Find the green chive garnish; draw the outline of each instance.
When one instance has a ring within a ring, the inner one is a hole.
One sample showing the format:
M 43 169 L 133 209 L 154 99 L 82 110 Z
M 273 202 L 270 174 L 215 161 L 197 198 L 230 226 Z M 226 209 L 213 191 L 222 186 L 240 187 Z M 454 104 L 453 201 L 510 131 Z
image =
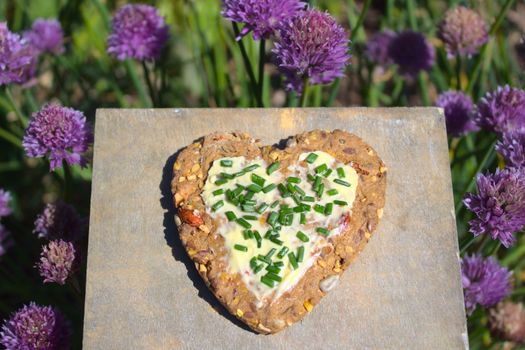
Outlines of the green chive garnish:
M 280 162 L 275 162 L 268 167 L 266 171 L 267 174 L 270 175 L 274 172 L 278 170 L 280 166 Z
M 310 164 L 314 163 L 315 161 L 318 157 L 318 155 L 314 153 L 310 153 L 305 159 L 306 162 Z
M 266 268 L 267 271 L 277 274 L 280 273 L 280 268 L 273 265 L 268 265 Z
M 220 179 L 216 181 L 215 180 L 215 185 L 219 186 L 224 184 L 227 183 L 228 180 L 223 178 L 221 179 Z
M 289 254 L 288 252 L 288 257 L 289 261 L 295 271 L 298 267 L 298 264 L 295 256 L 291 251 Z
M 260 264 L 256 266 L 253 270 L 255 274 L 256 274 L 261 271 L 264 267 L 264 265 L 262 264 Z
M 291 176 L 287 178 L 287 182 L 289 183 L 293 183 L 297 184 L 301 182 L 301 179 L 297 177 L 296 177 Z
M 282 261 L 277 261 L 273 262 L 273 265 L 277 267 L 281 267 L 285 265 L 284 264 Z
M 314 191 L 318 191 L 317 190 L 321 184 L 321 177 L 317 176 L 316 176 L 314 181 L 313 186 Z
M 264 203 L 262 203 L 256 210 L 257 213 L 261 214 L 269 207 L 268 204 Z
M 281 259 L 286 255 L 289 250 L 289 248 L 285 246 L 284 247 L 283 246 L 279 252 L 278 251 L 277 257 Z
M 304 233 L 302 231 L 298 231 L 296 235 L 297 238 L 303 242 L 307 242 L 309 241 L 309 237 Z
M 286 187 L 287 189 L 290 193 L 294 193 L 296 192 L 295 187 L 292 183 L 288 183 Z
M 244 196 L 243 204 L 249 204 L 253 205 L 257 203 L 256 202 L 255 200 L 250 200 L 253 198 L 254 194 L 254 192 L 248 191 Z
M 301 196 L 305 196 L 306 193 L 298 186 L 296 184 L 294 187 L 295 191 L 301 195 Z
M 334 200 L 334 204 L 341 206 L 346 206 L 348 203 L 345 201 L 338 200 Z
M 249 222 L 242 218 L 237 218 L 236 221 L 238 224 L 247 229 L 251 228 L 252 226 Z
M 268 224 L 271 224 L 269 225 L 274 226 L 277 221 L 279 216 L 277 212 L 272 212 L 269 216 L 267 220 Z
M 246 188 L 250 191 L 254 193 L 257 193 L 261 191 L 262 190 L 261 186 L 258 185 L 254 183 L 250 185 Z
M 276 248 L 271 248 L 269 252 L 266 254 L 265 258 L 269 260 L 270 260 L 273 255 L 275 254 L 276 250 Z
M 275 281 L 266 276 L 262 276 L 260 280 L 261 280 L 261 282 L 271 288 L 273 288 L 275 283 Z
M 252 172 L 251 177 L 252 182 L 260 186 L 261 187 L 263 187 L 266 180 L 260 176 Z
M 222 172 L 221 171 L 220 175 L 222 178 L 227 179 L 233 179 L 235 176 L 234 175 Z
M 339 179 L 335 179 L 334 182 L 341 185 L 346 187 L 350 187 L 351 185 L 351 184 L 343 180 Z
M 255 212 L 255 207 L 252 205 L 242 205 L 241 207 L 242 211 L 247 212 Z
M 257 257 L 257 259 L 269 265 L 272 263 L 270 259 L 268 259 L 263 255 L 259 254 Z
M 302 225 L 306 224 L 306 215 L 303 213 L 301 213 L 300 216 L 300 224 L 304 224 Z
M 213 212 L 217 211 L 219 209 L 223 206 L 224 206 L 224 202 L 225 201 L 221 200 L 217 202 L 211 207 L 213 208 L 211 208 Z
M 327 203 L 325 207 L 325 209 L 324 214 L 327 215 L 327 216 L 332 214 L 333 208 L 333 203 Z
M 231 211 L 227 211 L 225 214 L 229 222 L 230 221 L 236 220 L 237 217 L 236 217 L 235 213 Z
M 328 166 L 324 163 L 314 168 L 316 174 L 323 174 L 328 168 Z
M 262 242 L 262 238 L 260 234 L 256 229 L 254 232 L 253 230 L 253 234 L 256 240 L 257 244 L 257 248 L 261 248 Z
M 279 184 L 277 187 L 279 191 L 280 191 L 282 196 L 285 197 L 285 195 L 289 196 L 288 191 L 285 185 L 283 184 Z
M 246 240 L 252 238 L 253 238 L 253 234 L 251 230 L 244 230 L 243 233 L 243 238 Z
M 244 186 L 240 185 L 237 185 L 237 188 L 232 192 L 235 197 L 240 195 L 243 190 L 244 190 Z
M 319 204 L 315 204 L 317 205 L 314 205 L 314 211 L 318 212 L 316 213 L 324 214 L 325 208 L 325 207 Z
M 250 261 L 250 266 L 253 270 L 257 265 L 257 260 L 255 256 L 251 258 Z
M 315 202 L 315 198 L 311 196 L 304 196 L 302 199 L 302 201 L 307 202 Z
M 249 220 L 254 221 L 258 220 L 257 216 L 251 215 L 243 215 L 243 217 L 245 220 Z
M 270 206 L 270 208 L 274 209 L 279 203 L 279 201 L 277 200 L 273 202 Z
M 233 161 L 231 160 L 225 159 L 220 161 L 220 165 L 223 167 L 232 167 L 233 163 Z
M 320 184 L 316 192 L 318 198 L 321 198 L 323 194 L 324 190 L 324 184 Z
M 269 272 L 264 276 L 274 281 L 278 282 L 282 281 L 282 278 L 276 274 Z
M 337 189 L 331 189 L 327 191 L 327 193 L 329 196 L 333 196 L 338 194 L 339 192 L 338 193 Z
M 331 169 L 329 169 L 322 175 L 326 178 L 331 174 L 333 170 Z
M 224 194 L 224 190 L 223 189 L 219 189 L 214 191 L 211 193 L 215 196 L 219 196 L 218 195 Z
M 345 172 L 343 168 L 342 167 L 338 167 L 340 168 L 337 168 L 337 173 L 340 179 L 341 178 L 345 178 Z
M 248 251 L 248 248 L 247 247 L 243 245 L 235 244 L 234 246 L 234 250 L 235 249 L 239 251 L 246 252 Z
M 253 164 L 243 169 L 241 172 L 246 173 L 254 170 L 258 168 L 261 165 L 255 164 Z
M 328 236 L 330 232 L 328 229 L 322 227 L 318 227 L 317 229 L 316 227 L 316 232 L 317 232 L 325 236 Z
M 277 187 L 274 183 L 270 184 L 262 189 L 263 194 L 264 193 L 267 193 L 271 191 Z
M 274 243 L 280 246 L 281 244 L 282 246 L 284 242 L 278 239 L 276 235 L 274 235 L 270 237 L 269 240 Z
M 296 257 L 297 262 L 302 262 L 304 258 L 304 246 L 300 246 L 297 251 L 297 259 Z

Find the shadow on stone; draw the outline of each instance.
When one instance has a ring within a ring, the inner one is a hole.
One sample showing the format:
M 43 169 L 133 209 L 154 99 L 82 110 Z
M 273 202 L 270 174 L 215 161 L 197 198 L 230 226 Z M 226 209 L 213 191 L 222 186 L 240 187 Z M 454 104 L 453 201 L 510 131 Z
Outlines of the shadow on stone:
M 161 192 L 161 196 L 160 203 L 164 211 L 163 228 L 164 226 L 164 237 L 168 246 L 171 248 L 173 257 L 178 261 L 184 264 L 187 271 L 187 275 L 193 283 L 194 287 L 198 290 L 198 295 L 210 304 L 211 307 L 231 322 L 247 331 L 257 334 L 246 325 L 231 314 L 228 311 L 216 298 L 211 291 L 207 287 L 195 268 L 194 264 L 188 256 L 180 240 L 175 223 L 174 219 L 176 211 L 173 201 L 173 197 L 171 191 L 171 182 L 173 175 L 173 166 L 177 157 L 181 150 L 179 150 L 168 158 L 163 169 L 163 173 L 159 188 Z

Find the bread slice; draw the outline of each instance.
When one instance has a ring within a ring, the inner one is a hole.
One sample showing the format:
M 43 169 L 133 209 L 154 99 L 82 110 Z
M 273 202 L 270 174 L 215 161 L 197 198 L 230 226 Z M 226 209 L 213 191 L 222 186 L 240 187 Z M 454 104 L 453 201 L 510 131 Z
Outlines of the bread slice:
M 203 280 L 216 297 L 229 311 L 257 332 L 266 334 L 275 333 L 300 320 L 318 303 L 322 297 L 336 285 L 341 275 L 364 247 L 377 227 L 382 214 L 385 201 L 386 179 L 386 167 L 375 151 L 357 136 L 341 130 L 328 131 L 314 130 L 288 138 L 285 149 L 262 145 L 248 134 L 240 132 L 216 133 L 203 137 L 181 151 L 175 163 L 172 190 L 177 211 L 176 222 L 181 241 Z M 207 211 L 201 193 L 206 182 L 208 172 L 214 161 L 221 158 L 243 156 L 250 160 L 260 157 L 269 164 L 279 161 L 282 169 L 299 162 L 299 157 L 303 152 L 324 151 L 340 162 L 352 166 L 359 176 L 355 199 L 351 208 L 351 215 L 345 217 L 341 233 L 330 238 L 329 244 L 322 249 L 317 260 L 294 286 L 269 303 L 263 303 L 247 288 L 240 275 L 230 273 L 228 269 L 228 250 L 225 245 L 223 236 L 217 233 L 218 223 Z

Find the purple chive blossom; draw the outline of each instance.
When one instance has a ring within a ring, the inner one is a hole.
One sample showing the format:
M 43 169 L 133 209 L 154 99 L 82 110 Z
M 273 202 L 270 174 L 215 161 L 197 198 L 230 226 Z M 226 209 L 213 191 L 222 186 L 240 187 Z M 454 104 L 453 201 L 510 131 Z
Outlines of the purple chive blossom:
M 302 93 L 304 80 L 308 79 L 310 84 L 327 84 L 344 75 L 345 66 L 349 63 L 350 56 L 348 52 L 348 33 L 336 23 L 335 19 L 327 13 L 314 10 L 307 10 L 284 23 L 280 29 L 273 51 L 276 57 L 276 63 L 280 70 L 287 78 L 287 89 Z
M 501 266 L 491 257 L 485 259 L 478 255 L 467 256 L 461 260 L 461 268 L 462 282 L 464 290 L 465 307 L 469 315 L 475 310 L 478 304 L 484 307 L 489 307 L 495 305 L 509 294 L 511 290 L 511 279 L 512 273 L 505 268 Z
M 476 54 L 481 46 L 488 41 L 488 33 L 486 24 L 480 15 L 475 11 L 462 6 L 459 6 L 446 12 L 444 19 L 440 25 L 438 36 L 443 40 L 449 56 L 464 56 Z
M 370 61 L 383 66 L 386 66 L 392 63 L 392 61 L 389 55 L 388 50 L 390 44 L 396 35 L 393 31 L 387 30 L 382 32 L 377 33 L 367 42 L 366 47 L 366 54 Z
M 484 129 L 499 133 L 516 131 L 519 132 L 525 132 L 525 91 L 517 88 L 512 88 L 507 85 L 503 87 L 498 87 L 496 91 L 487 94 L 482 98 L 478 104 L 478 111 L 476 119 L 477 124 Z
M 49 240 L 60 239 L 70 242 L 76 241 L 81 238 L 85 234 L 87 227 L 87 219 L 80 217 L 79 215 L 73 207 L 61 201 L 57 201 L 56 203 L 51 203 L 46 205 L 42 213 L 38 215 L 35 223 L 35 227 L 33 231 L 40 238 L 44 238 Z
M 296 15 L 298 11 L 304 8 L 305 4 L 297 0 L 223 0 L 223 9 L 221 13 L 223 17 L 231 21 L 245 24 L 237 40 L 252 31 L 255 40 L 266 39 L 273 35 L 283 21 Z
M 445 116 L 447 131 L 450 135 L 454 135 L 456 136 L 477 130 L 478 128 L 474 121 L 474 112 L 475 110 L 474 105 L 470 97 L 459 91 L 448 91 L 439 95 L 436 102 L 436 106 L 443 108 Z
M 63 286 L 73 270 L 75 261 L 75 249 L 72 243 L 61 240 L 50 241 L 48 245 L 43 246 L 40 259 L 38 266 L 39 272 L 45 283 L 57 283 Z
M 503 133 L 502 140 L 497 143 L 496 148 L 497 152 L 499 152 L 504 159 L 507 167 L 520 168 L 525 168 L 525 133 L 514 132 L 510 133 Z
M 522 342 L 525 338 L 525 311 L 522 303 L 514 303 L 510 301 L 499 302 L 497 306 L 489 310 L 488 325 L 491 335 L 499 339 L 518 343 Z
M 425 37 L 423 34 L 408 30 L 398 34 L 391 42 L 388 48 L 389 55 L 394 63 L 398 65 L 401 73 L 410 76 L 414 76 L 422 70 L 428 70 L 433 66 L 435 57 L 435 50 Z
M 154 60 L 159 58 L 162 50 L 169 37 L 169 28 L 165 23 L 164 18 L 160 16 L 157 9 L 152 6 L 140 4 L 130 4 L 122 6 L 112 19 L 112 31 L 108 38 L 108 53 L 113 56 L 122 61 L 131 58 L 139 60 Z
M 470 226 L 470 232 L 475 236 L 483 234 L 488 234 L 495 240 L 499 240 L 507 248 L 511 246 L 516 240 L 513 233 L 522 229 L 525 224 L 525 169 L 516 169 L 509 168 L 502 170 L 498 170 L 493 174 L 478 174 L 477 180 L 478 194 L 467 193 L 464 199 L 465 206 L 477 216 L 469 222 Z
M 63 46 L 64 37 L 61 25 L 57 20 L 51 19 L 48 20 L 39 18 L 33 22 L 31 30 L 25 33 L 25 37 L 30 44 L 39 52 L 47 52 L 55 54 L 59 54 L 64 52 L 64 44 Z
M 33 67 L 35 63 L 35 56 L 33 51 L 26 41 L 17 34 L 10 32 L 5 22 L 0 22 L 0 85 L 4 85 L 14 83 L 25 83 L 33 71 Z
M 49 306 L 40 306 L 34 303 L 31 303 L 23 307 L 13 314 L 11 318 L 5 321 L 0 332 L 0 343 L 8 350 L 14 349 L 29 350 L 64 350 L 69 348 L 69 338 L 71 334 L 71 329 L 69 323 L 60 311 Z
M 7 191 L 0 189 L 0 218 L 3 217 L 7 216 L 11 214 L 11 210 L 9 206 L 9 202 L 11 201 L 11 194 Z
M 12 246 L 13 242 L 10 238 L 10 234 L 4 226 L 0 224 L 0 257 L 4 255 L 11 246 Z
M 83 113 L 70 108 L 51 104 L 44 106 L 39 112 L 34 113 L 23 139 L 23 146 L 26 152 L 29 157 L 38 157 L 49 156 L 51 171 L 61 166 L 64 160 L 70 165 L 79 164 L 86 167 L 87 161 L 81 154 L 86 152 L 92 139 L 92 133 L 89 125 Z

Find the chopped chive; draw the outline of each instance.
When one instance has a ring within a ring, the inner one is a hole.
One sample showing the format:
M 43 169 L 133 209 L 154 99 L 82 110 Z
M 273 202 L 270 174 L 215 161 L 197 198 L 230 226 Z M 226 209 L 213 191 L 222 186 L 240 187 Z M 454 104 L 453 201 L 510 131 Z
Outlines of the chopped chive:
M 292 196 L 292 198 L 297 205 L 301 204 L 301 198 L 297 193 L 293 193 Z
M 223 178 L 221 179 L 220 179 L 216 181 L 215 180 L 215 185 L 219 186 L 224 184 L 227 183 L 228 180 Z
M 244 186 L 240 185 L 237 185 L 237 187 L 234 191 L 233 189 L 233 193 L 235 197 L 240 195 L 243 190 L 244 190 Z
M 297 250 L 297 258 L 296 256 L 297 262 L 302 262 L 304 258 L 304 246 L 300 246 Z
M 289 261 L 295 271 L 298 267 L 298 264 L 295 256 L 291 251 L 289 254 L 288 252 L 288 257 Z
M 304 224 L 302 225 L 306 224 L 306 215 L 303 213 L 301 213 L 300 216 L 300 224 Z
M 246 241 L 247 240 L 251 238 L 253 238 L 253 234 L 251 230 L 244 230 L 243 233 L 243 237 Z
M 237 218 L 236 221 L 238 224 L 247 229 L 251 228 L 252 226 L 249 222 L 242 218 Z
M 328 168 L 328 166 L 324 163 L 314 168 L 315 173 L 318 174 L 323 174 Z
M 280 268 L 273 265 L 269 265 L 264 269 L 270 272 L 278 274 L 279 272 L 280 274 Z
M 315 204 L 314 207 L 314 211 L 315 211 L 321 214 L 324 214 L 325 208 L 325 207 L 319 204 Z
M 312 210 L 311 209 L 311 206 L 307 204 L 303 203 L 301 205 L 302 209 L 303 207 L 303 212 L 308 211 Z
M 276 185 L 272 183 L 267 186 L 263 188 L 262 187 L 262 192 L 265 193 L 267 193 L 271 191 L 277 187 Z
M 295 185 L 294 187 L 295 191 L 301 195 L 301 196 L 305 196 L 306 192 L 305 194 L 304 190 L 302 190 L 299 186 Z
M 283 245 L 284 242 L 278 239 L 276 235 L 272 235 L 274 236 L 271 236 L 269 240 L 274 243 L 278 245 Z
M 330 232 L 328 229 L 322 227 L 318 227 L 317 229 L 316 227 L 316 232 L 317 232 L 325 236 L 328 236 Z
M 256 200 L 246 199 L 246 196 L 243 202 L 243 205 L 247 205 L 251 206 L 249 205 L 253 206 L 258 202 L 254 201 Z
M 318 198 L 321 198 L 323 194 L 324 190 L 324 184 L 320 184 L 316 192 Z
M 235 249 L 239 251 L 246 252 L 248 251 L 248 248 L 247 247 L 243 245 L 235 244 L 234 246 L 234 250 Z
M 256 201 L 251 199 L 254 197 L 254 192 L 249 191 L 244 195 L 244 199 L 243 203 L 246 204 L 256 204 Z
M 314 163 L 315 161 L 318 157 L 318 155 L 314 153 L 310 153 L 305 159 L 306 162 L 310 164 Z
M 312 182 L 315 181 L 315 177 L 311 174 L 307 174 L 307 177 L 308 181 Z
M 343 168 L 342 167 L 338 167 L 340 168 L 337 168 L 337 173 L 340 179 L 341 178 L 345 178 L 345 172 Z
M 298 231 L 296 235 L 297 238 L 303 242 L 307 242 L 309 241 L 309 237 L 304 233 L 302 231 Z
M 283 184 L 279 184 L 277 187 L 283 197 L 288 194 L 288 191 L 285 185 Z
M 288 214 L 293 213 L 293 209 L 291 208 L 282 206 L 280 210 L 279 211 L 280 214 Z
M 253 270 L 257 265 L 257 260 L 255 256 L 251 258 L 250 261 L 250 266 Z
M 269 207 L 268 204 L 264 203 L 262 203 L 256 210 L 257 213 L 261 214 Z
M 258 185 L 254 183 L 250 185 L 246 188 L 250 191 L 254 193 L 257 193 L 261 191 L 262 190 L 261 186 Z
M 215 212 L 216 211 L 222 207 L 223 205 L 224 207 L 224 202 L 225 201 L 221 200 L 217 202 L 212 206 L 211 210 Z
M 263 238 L 268 239 L 271 237 L 273 231 L 271 230 L 273 229 L 269 229 L 266 233 Z
M 252 172 L 251 177 L 252 182 L 260 186 L 261 187 L 263 187 L 266 180 L 260 176 Z
M 302 199 L 302 201 L 307 202 L 315 202 L 315 198 L 311 196 L 304 196 Z
M 297 184 L 301 182 L 301 179 L 297 177 L 291 176 L 287 178 L 287 182 L 290 183 L 292 183 Z
M 257 216 L 251 215 L 243 215 L 243 218 L 246 220 L 254 221 L 258 220 Z
M 333 196 L 338 194 L 339 192 L 338 193 L 337 189 L 331 189 L 327 191 L 327 193 L 329 196 Z
M 253 270 L 254 273 L 256 274 L 261 271 L 264 267 L 264 265 L 262 264 L 258 264 Z
M 269 265 L 272 263 L 270 259 L 267 258 L 263 255 L 259 254 L 257 257 L 257 259 Z
M 235 177 L 240 177 L 245 175 L 245 171 L 244 173 L 242 170 L 236 173 L 232 174 L 233 176 L 233 177 L 237 178 Z
M 304 208 L 302 205 L 299 205 L 293 208 L 293 210 L 294 213 L 301 213 L 306 210 Z
M 327 203 L 325 207 L 325 209 L 324 214 L 327 215 L 331 215 L 333 210 L 333 203 Z
M 256 229 L 254 232 L 253 230 L 253 234 L 256 240 L 257 244 L 257 248 L 261 248 L 262 242 L 262 238 L 260 234 Z
M 237 198 L 238 202 L 243 203 L 245 200 L 245 196 L 241 194 L 241 196 L 240 194 Z
M 267 220 L 268 224 L 271 224 L 269 225 L 274 226 L 277 221 L 279 216 L 277 212 L 272 212 L 269 216 Z
M 351 184 L 343 180 L 339 179 L 335 179 L 334 182 L 341 185 L 346 187 L 350 187 L 351 185 Z
M 289 248 L 285 246 L 284 247 L 283 246 L 279 252 L 278 251 L 277 257 L 281 259 L 286 255 L 289 250 Z
M 247 212 L 255 212 L 255 207 L 252 205 L 242 205 L 241 207 L 242 211 Z
M 273 261 L 273 266 L 281 267 L 285 265 L 284 264 L 282 261 L 275 261 L 274 263 Z
M 280 166 L 280 162 L 275 162 L 268 167 L 266 171 L 267 174 L 270 175 L 274 172 L 278 170 Z
M 345 201 L 338 200 L 334 200 L 334 204 L 341 206 L 346 206 L 348 203 Z
M 232 221 L 236 219 L 237 219 L 237 215 L 232 211 L 227 211 L 226 214 L 227 219 L 228 217 L 228 221 Z
M 214 191 L 211 193 L 215 196 L 219 196 L 218 195 L 224 194 L 224 189 L 219 189 Z
M 293 223 L 293 214 L 290 214 L 286 216 L 285 222 L 284 226 L 291 226 Z
M 313 186 L 314 191 L 318 191 L 317 190 L 321 184 L 321 177 L 317 176 L 316 176 L 314 181 Z
M 282 280 L 282 278 L 276 274 L 274 273 L 269 272 L 264 276 L 272 280 L 277 282 L 281 282 Z
M 279 203 L 279 201 L 277 200 L 273 202 L 270 206 L 270 208 L 274 209 Z
M 235 176 L 234 175 L 222 172 L 221 171 L 220 175 L 222 178 L 227 179 L 233 179 Z
M 275 281 L 269 278 L 265 275 L 266 276 L 262 276 L 260 280 L 261 282 L 271 288 L 273 288 L 275 283 Z
M 271 248 L 269 252 L 267 253 L 265 257 L 266 257 L 266 259 L 270 260 L 273 255 L 275 254 L 276 250 L 276 248 Z
M 233 163 L 233 161 L 231 160 L 225 159 L 220 161 L 220 165 L 223 167 L 232 167 Z
M 294 193 L 296 192 L 295 187 L 292 183 L 288 183 L 286 187 L 287 189 L 290 193 Z
M 258 164 L 253 164 L 243 169 L 242 172 L 246 173 L 252 171 L 256 169 L 261 166 Z
M 328 169 L 328 171 L 327 169 L 323 175 L 326 179 L 333 171 L 332 169 Z

